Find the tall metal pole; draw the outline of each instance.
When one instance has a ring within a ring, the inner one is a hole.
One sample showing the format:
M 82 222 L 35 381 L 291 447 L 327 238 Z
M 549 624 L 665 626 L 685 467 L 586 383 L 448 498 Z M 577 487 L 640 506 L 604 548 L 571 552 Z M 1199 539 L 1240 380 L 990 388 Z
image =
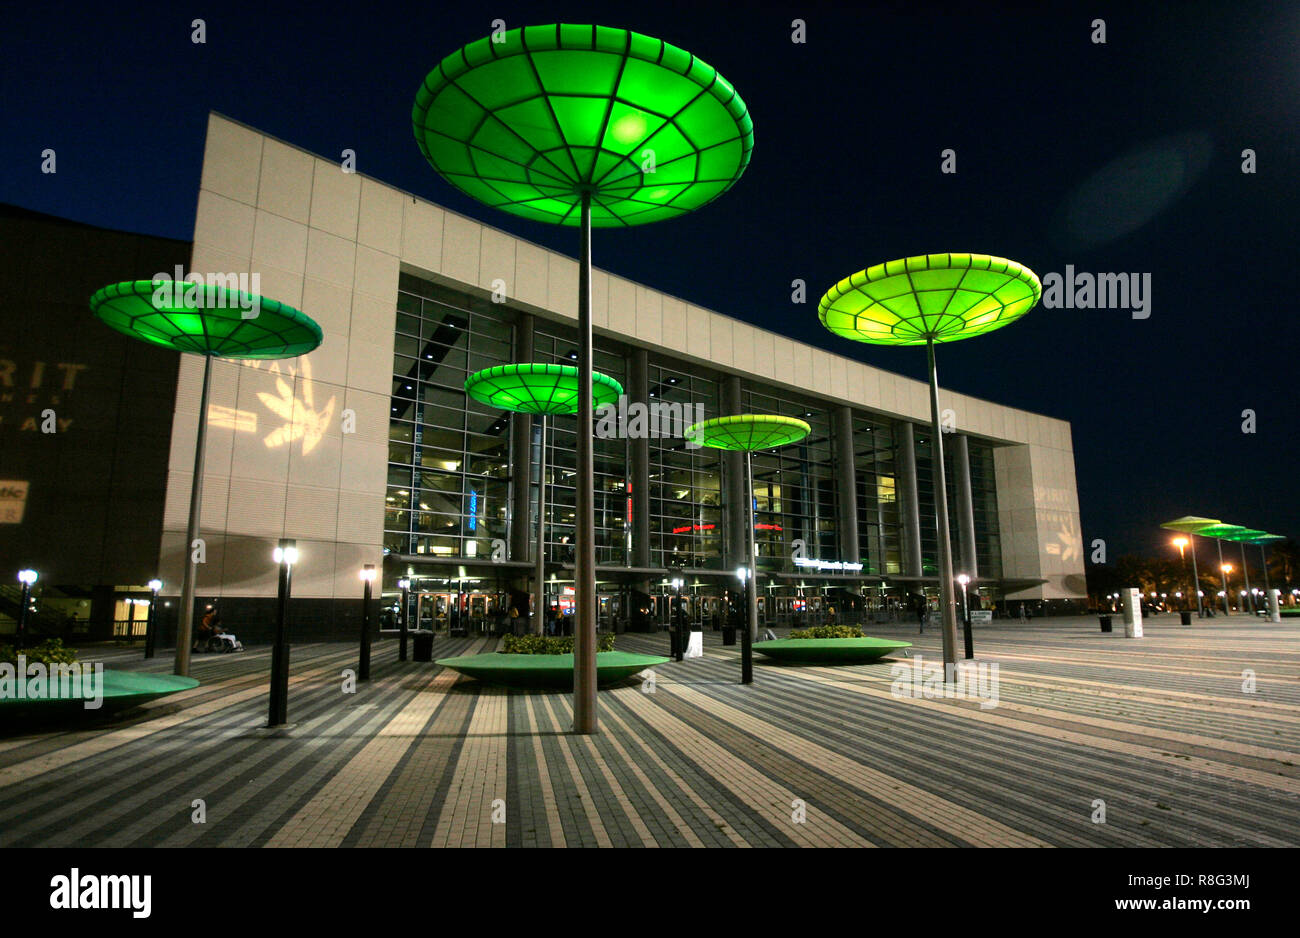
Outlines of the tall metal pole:
M 21 588 L 20 608 L 18 618 L 16 622 L 16 628 L 14 645 L 15 651 L 22 651 L 25 647 L 25 636 L 31 600 L 31 584 L 23 580 Z
M 401 592 L 401 604 L 399 620 L 400 635 L 399 640 L 399 661 L 403 662 L 407 661 L 409 627 L 408 623 L 409 601 L 409 580 L 404 578 L 399 581 Z
M 940 608 L 943 652 L 946 678 L 950 667 L 956 666 L 956 606 L 954 590 L 942 436 L 939 418 L 938 389 L 933 337 L 927 337 L 927 350 L 930 392 L 933 472 L 938 529 Z
M 287 698 L 289 663 L 289 649 L 286 632 L 287 605 L 291 589 L 292 551 L 296 552 L 296 541 L 282 538 L 279 542 L 281 553 L 278 585 L 276 627 L 272 651 L 268 722 L 268 728 L 287 724 Z
M 144 659 L 151 659 L 155 657 L 156 630 L 156 609 L 158 601 L 158 589 L 151 586 L 151 594 L 146 623 L 146 634 L 144 652 Z
M 1267 567 L 1267 562 L 1264 543 L 1260 543 L 1259 545 L 1261 552 L 1261 561 L 1265 584 L 1265 595 L 1267 603 L 1270 594 L 1271 589 Z
M 1201 593 L 1199 586 L 1199 577 L 1197 565 L 1195 542 L 1195 535 L 1189 532 L 1189 545 L 1191 549 L 1193 580 L 1193 591 L 1195 595 L 1197 604 L 1198 618 L 1204 618 L 1204 611 Z
M 758 623 L 757 600 L 757 554 L 755 524 L 755 501 L 752 462 L 752 451 L 745 452 L 746 485 L 745 489 L 746 499 L 747 535 L 745 539 L 748 558 L 746 562 L 746 594 L 747 616 L 746 626 L 742 635 L 742 684 L 751 684 L 753 680 L 753 656 L 752 645 L 757 633 Z
M 365 564 L 362 572 L 363 584 L 363 604 L 361 622 L 359 653 L 358 680 L 365 681 L 370 680 L 371 642 L 370 615 L 372 596 L 371 582 L 375 572 L 374 564 Z
M 1245 589 L 1251 615 L 1254 616 L 1256 611 L 1250 584 L 1248 570 L 1246 550 L 1246 546 L 1245 542 L 1241 542 L 1242 566 Z
M 1223 588 L 1223 597 L 1224 611 L 1225 615 L 1230 615 L 1230 609 L 1228 595 L 1228 591 L 1227 574 L 1224 566 L 1222 554 L 1222 542 L 1220 538 L 1215 538 L 1219 560 L 1219 567 L 1221 575 L 1221 580 Z
M 531 630 L 536 634 L 544 634 L 544 619 L 547 609 L 545 593 L 545 525 L 547 460 L 546 447 L 546 417 L 543 413 L 539 418 L 539 447 L 538 516 L 536 546 L 536 568 L 535 572 L 536 584 L 536 606 Z
M 204 355 L 204 369 L 200 402 L 189 516 L 184 551 L 184 568 L 174 663 L 174 674 L 184 676 L 189 674 L 193 630 L 192 625 L 197 572 L 193 557 L 194 543 L 199 536 L 207 427 L 207 415 L 211 373 L 212 355 Z
M 585 187 L 581 193 L 579 299 L 578 323 L 579 349 L 578 377 L 579 383 L 577 441 L 577 497 L 575 578 L 576 626 L 574 642 L 574 729 L 575 734 L 590 735 L 598 732 L 596 665 L 596 619 L 594 499 L 593 375 L 591 289 L 591 189 Z

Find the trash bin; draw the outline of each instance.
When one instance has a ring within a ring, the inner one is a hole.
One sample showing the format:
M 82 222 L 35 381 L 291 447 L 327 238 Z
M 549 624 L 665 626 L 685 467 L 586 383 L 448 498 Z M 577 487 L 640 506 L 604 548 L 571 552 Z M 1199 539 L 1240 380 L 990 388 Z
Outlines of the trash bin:
M 736 643 L 737 629 L 733 627 L 722 627 L 722 644 L 725 646 L 734 646 Z
M 1112 632 L 1112 616 L 1108 615 L 1099 616 L 1100 620 L 1100 628 L 1102 632 L 1107 633 Z
M 1181 624 L 1186 626 L 1192 624 L 1192 614 L 1188 611 L 1182 611 L 1180 614 L 1180 618 Z
M 417 631 L 412 633 L 414 638 L 413 647 L 413 660 L 417 662 L 431 662 L 434 635 L 433 631 Z

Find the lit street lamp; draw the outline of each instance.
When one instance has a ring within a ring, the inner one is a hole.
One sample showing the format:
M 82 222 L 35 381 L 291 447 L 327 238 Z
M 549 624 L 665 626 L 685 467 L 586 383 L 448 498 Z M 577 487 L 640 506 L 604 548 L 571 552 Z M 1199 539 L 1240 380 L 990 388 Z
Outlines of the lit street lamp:
M 375 565 L 369 563 L 363 565 L 360 577 L 363 582 L 363 607 L 362 612 L 358 670 L 357 674 L 358 680 L 365 681 L 370 679 L 371 642 L 370 629 L 370 617 L 372 593 L 372 585 L 376 575 Z
M 1222 580 L 1223 589 L 1220 594 L 1224 599 L 1224 605 L 1225 615 L 1230 615 L 1231 613 L 1228 597 L 1228 592 L 1229 588 L 1228 581 L 1228 577 L 1233 568 L 1231 564 L 1221 564 Z
M 1220 520 L 1193 516 L 1185 516 L 1173 521 L 1162 524 L 1162 528 L 1182 533 L 1187 535 L 1187 546 L 1191 547 L 1193 588 L 1196 593 L 1198 617 L 1203 618 L 1204 614 L 1202 599 L 1203 594 L 1199 588 L 1199 577 L 1197 566 L 1195 543 L 1195 535 L 1223 524 Z M 1181 556 L 1184 546 L 1178 543 L 1181 537 L 1173 542 L 1179 547 Z
M 160 579 L 155 578 L 149 581 L 147 585 L 151 591 L 151 598 L 149 602 L 146 624 L 146 633 L 144 655 L 144 659 L 152 659 L 155 655 L 156 633 L 156 609 L 158 602 L 158 595 L 163 585 Z
M 967 574 L 961 573 L 957 578 L 962 590 L 963 625 L 965 652 L 965 660 L 973 659 L 973 641 L 967 589 L 970 578 Z
M 410 583 L 409 578 L 403 578 L 398 581 L 398 585 L 401 591 L 401 603 L 399 615 L 399 627 L 400 631 L 399 646 L 399 661 L 405 662 L 407 658 L 409 593 Z
M 268 727 L 282 726 L 287 723 L 287 702 L 289 659 L 289 647 L 286 640 L 287 605 L 290 597 L 292 567 L 298 562 L 299 553 L 294 539 L 281 539 L 273 554 L 274 562 L 279 565 L 279 576 L 275 635 L 272 653 Z
M 15 651 L 21 651 L 25 646 L 25 635 L 30 609 L 32 587 L 38 578 L 38 572 L 32 569 L 24 569 L 18 572 L 17 578 L 22 585 L 19 615 L 16 626 L 15 645 Z

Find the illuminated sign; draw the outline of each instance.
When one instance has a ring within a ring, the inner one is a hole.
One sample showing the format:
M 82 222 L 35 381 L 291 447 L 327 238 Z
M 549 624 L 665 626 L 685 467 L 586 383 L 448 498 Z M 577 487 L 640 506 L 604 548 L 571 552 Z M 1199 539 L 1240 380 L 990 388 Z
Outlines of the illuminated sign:
M 29 485 L 28 481 L 10 480 L 0 480 L 0 524 L 20 524 L 23 520 Z
M 477 519 L 478 499 L 477 492 L 471 489 L 469 504 L 469 518 L 468 529 L 472 532 L 476 530 Z
M 817 560 L 806 558 L 794 558 L 795 566 L 822 571 L 860 572 L 863 567 L 862 563 Z
M 672 533 L 676 535 L 688 533 L 694 531 L 715 530 L 715 525 L 711 523 L 700 525 L 691 525 L 673 528 Z

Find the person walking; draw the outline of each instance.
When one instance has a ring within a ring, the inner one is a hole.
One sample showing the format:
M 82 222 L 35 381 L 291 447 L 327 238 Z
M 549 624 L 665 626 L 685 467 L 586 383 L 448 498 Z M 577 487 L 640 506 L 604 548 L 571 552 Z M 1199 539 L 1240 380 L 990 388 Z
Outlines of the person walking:
M 1018 609 L 1018 617 L 1020 622 L 1027 623 L 1028 620 L 1026 610 L 1025 603 L 1021 602 Z
M 918 596 L 916 600 L 916 610 L 918 618 L 919 630 L 918 634 L 923 634 L 928 615 L 927 602 L 923 596 Z

